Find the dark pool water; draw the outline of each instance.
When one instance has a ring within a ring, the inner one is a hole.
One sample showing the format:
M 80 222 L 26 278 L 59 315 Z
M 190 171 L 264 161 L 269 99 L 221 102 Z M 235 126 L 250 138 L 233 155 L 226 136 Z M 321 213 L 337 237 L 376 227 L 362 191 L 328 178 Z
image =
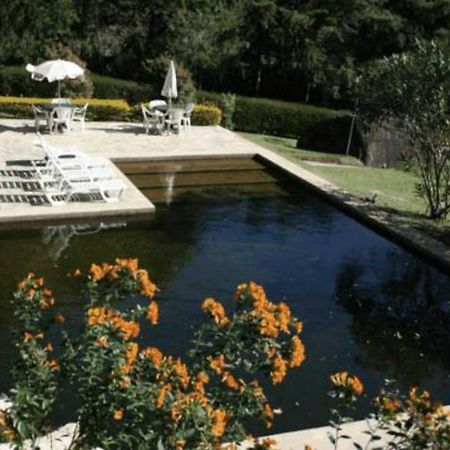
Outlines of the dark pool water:
M 329 374 L 344 369 L 358 374 L 369 388 L 367 394 L 372 396 L 385 378 L 395 378 L 403 388 L 418 384 L 429 389 L 440 400 L 450 403 L 450 312 L 449 295 L 450 279 L 421 260 L 347 216 L 304 189 L 288 190 L 271 185 L 256 195 L 233 188 L 209 191 L 208 195 L 190 195 L 189 199 L 158 208 L 153 220 L 105 229 L 91 228 L 78 235 L 70 225 L 20 232 L 0 232 L 0 391 L 8 390 L 9 383 L 8 371 L 13 360 L 11 332 L 14 323 L 10 303 L 10 293 L 19 279 L 30 270 L 44 275 L 70 323 L 75 324 L 81 313 L 80 299 L 73 291 L 73 283 L 64 276 L 70 269 L 86 267 L 90 261 L 109 261 L 117 257 L 138 257 L 160 287 L 161 325 L 145 335 L 145 343 L 159 346 L 167 352 L 181 354 L 201 317 L 199 306 L 204 297 L 211 296 L 228 303 L 235 286 L 242 281 L 253 280 L 264 285 L 270 298 L 287 301 L 304 324 L 303 338 L 307 349 L 307 359 L 302 367 L 291 372 L 283 385 L 269 392 L 272 403 L 284 411 L 272 431 L 278 432 L 325 424 L 328 419 L 328 402 Z

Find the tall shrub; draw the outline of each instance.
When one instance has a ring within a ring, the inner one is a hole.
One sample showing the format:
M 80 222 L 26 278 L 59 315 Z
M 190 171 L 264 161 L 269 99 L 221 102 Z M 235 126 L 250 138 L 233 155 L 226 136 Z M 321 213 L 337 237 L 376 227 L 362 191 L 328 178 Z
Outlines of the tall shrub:
M 381 61 L 368 70 L 362 84 L 362 111 L 369 121 L 381 122 L 386 121 L 400 129 L 409 139 L 413 152 L 413 168 L 417 170 L 420 176 L 418 187 L 418 194 L 426 199 L 428 216 L 433 219 L 444 219 L 450 210 L 450 127 L 449 116 L 450 68 L 450 55 L 436 42 L 417 41 L 413 51 L 394 55 Z

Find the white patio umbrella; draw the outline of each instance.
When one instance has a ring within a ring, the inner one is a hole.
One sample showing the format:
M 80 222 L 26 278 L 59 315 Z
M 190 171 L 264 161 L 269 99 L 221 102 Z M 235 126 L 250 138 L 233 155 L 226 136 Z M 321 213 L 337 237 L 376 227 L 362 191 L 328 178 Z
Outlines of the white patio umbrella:
M 161 93 L 162 96 L 168 98 L 169 102 L 169 111 L 171 107 L 171 102 L 173 98 L 177 98 L 178 94 L 177 89 L 177 83 L 175 66 L 173 60 L 171 60 L 169 66 Z
M 58 86 L 57 95 L 60 99 L 61 90 L 60 81 L 66 79 L 73 79 L 83 77 L 84 73 L 84 69 L 75 63 L 74 62 L 59 59 L 47 61 L 37 66 L 35 66 L 27 63 L 26 70 L 31 73 L 31 78 L 40 81 L 46 79 L 50 82 L 58 81 Z

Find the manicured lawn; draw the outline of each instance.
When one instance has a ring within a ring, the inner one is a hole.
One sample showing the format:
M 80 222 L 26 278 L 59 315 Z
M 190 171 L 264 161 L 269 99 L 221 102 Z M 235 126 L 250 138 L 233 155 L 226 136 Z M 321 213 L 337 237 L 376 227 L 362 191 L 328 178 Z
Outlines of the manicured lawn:
M 297 163 L 307 170 L 316 174 L 329 181 L 353 195 L 360 198 L 371 198 L 376 194 L 376 205 L 394 214 L 401 223 L 421 230 L 426 233 L 450 243 L 450 218 L 442 222 L 435 222 L 428 219 L 423 215 L 425 211 L 425 201 L 416 195 L 416 186 L 419 178 L 413 173 L 397 169 L 382 169 L 365 167 L 356 158 L 296 149 L 296 140 L 256 134 L 238 133 L 244 137 Z M 335 162 L 343 164 L 342 168 L 335 164 L 327 165 L 315 165 L 310 161 L 321 162 L 327 162 L 329 158 L 334 158 Z
M 361 165 L 360 161 L 354 157 L 336 154 L 311 151 L 299 149 L 296 148 L 296 140 L 294 139 L 267 135 L 239 132 L 238 134 L 247 139 L 255 143 L 280 154 L 288 159 L 295 160 L 304 160 L 342 164 L 351 165 Z
M 364 198 L 368 197 L 371 198 L 376 194 L 376 204 L 380 206 L 394 209 L 402 212 L 423 213 L 425 206 L 423 199 L 417 196 L 415 192 L 418 179 L 416 175 L 405 171 L 394 169 L 384 169 L 361 167 L 350 168 L 346 167 L 333 167 L 315 166 L 303 164 L 306 169 L 330 181 L 340 187 L 356 196 Z

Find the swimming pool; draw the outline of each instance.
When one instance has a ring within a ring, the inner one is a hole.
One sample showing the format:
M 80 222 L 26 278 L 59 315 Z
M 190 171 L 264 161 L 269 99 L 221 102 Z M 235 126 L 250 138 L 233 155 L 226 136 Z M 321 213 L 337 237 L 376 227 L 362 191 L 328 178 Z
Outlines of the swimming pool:
M 271 403 L 285 412 L 275 423 L 274 433 L 325 424 L 328 419 L 328 402 L 329 374 L 339 370 L 347 370 L 360 376 L 368 387 L 368 396 L 373 395 L 385 378 L 395 378 L 403 388 L 418 384 L 429 389 L 440 400 L 450 403 L 450 329 L 449 277 L 432 268 L 428 264 L 357 222 L 306 189 L 277 179 L 265 179 L 253 184 L 234 183 L 181 189 L 181 194 L 172 193 L 170 198 L 162 196 L 154 217 L 150 221 L 87 226 L 61 225 L 32 230 L 0 232 L 0 257 L 2 261 L 0 316 L 0 392 L 9 387 L 7 372 L 13 360 L 11 333 L 14 323 L 9 296 L 15 285 L 29 270 L 42 274 L 54 292 L 70 327 L 75 331 L 82 312 L 80 295 L 74 295 L 72 282 L 66 278 L 66 273 L 75 268 L 86 268 L 90 262 L 110 261 L 117 257 L 137 257 L 161 289 L 160 302 L 161 324 L 143 337 L 145 344 L 157 345 L 167 353 L 182 354 L 196 324 L 201 320 L 200 303 L 206 297 L 213 297 L 230 306 L 233 289 L 239 282 L 253 280 L 264 285 L 270 299 L 286 300 L 304 324 L 303 338 L 308 357 L 303 366 L 289 374 L 284 384 L 269 392 Z M 361 415 L 367 410 L 367 400 L 362 401 Z

